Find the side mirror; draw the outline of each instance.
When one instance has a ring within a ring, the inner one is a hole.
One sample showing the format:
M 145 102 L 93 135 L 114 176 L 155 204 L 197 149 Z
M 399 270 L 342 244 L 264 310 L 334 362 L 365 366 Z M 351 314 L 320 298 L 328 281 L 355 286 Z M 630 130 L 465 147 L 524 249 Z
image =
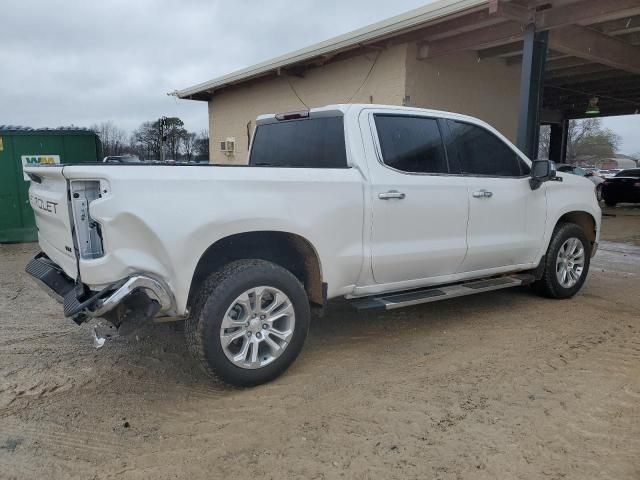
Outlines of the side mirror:
M 533 160 L 531 167 L 530 179 L 529 182 L 532 190 L 535 190 L 540 187 L 542 183 L 558 178 L 556 175 L 556 167 L 554 162 L 550 160 Z

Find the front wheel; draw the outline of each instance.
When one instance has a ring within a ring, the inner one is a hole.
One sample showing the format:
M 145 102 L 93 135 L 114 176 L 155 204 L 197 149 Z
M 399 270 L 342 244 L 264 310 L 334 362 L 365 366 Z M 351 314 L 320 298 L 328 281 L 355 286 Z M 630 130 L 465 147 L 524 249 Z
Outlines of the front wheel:
M 261 260 L 240 260 L 229 264 L 208 278 L 201 289 L 185 328 L 189 348 L 209 374 L 215 378 L 236 386 L 252 386 L 268 382 L 283 373 L 293 362 L 301 350 L 309 328 L 310 316 L 309 304 L 304 288 L 298 279 L 287 270 L 273 263 Z
M 543 296 L 560 299 L 573 297 L 584 284 L 589 269 L 591 248 L 588 240 L 583 230 L 578 225 L 571 223 L 562 223 L 557 226 L 550 242 L 544 262 L 544 269 L 542 277 L 533 284 L 534 289 Z

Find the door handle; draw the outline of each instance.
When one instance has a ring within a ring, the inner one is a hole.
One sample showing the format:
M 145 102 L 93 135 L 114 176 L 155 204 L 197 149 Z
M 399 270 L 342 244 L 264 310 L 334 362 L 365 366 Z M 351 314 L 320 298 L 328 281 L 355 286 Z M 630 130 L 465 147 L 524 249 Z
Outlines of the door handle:
M 477 191 L 472 194 L 474 198 L 491 198 L 493 194 L 491 191 L 488 191 L 484 189 L 480 189 L 482 190 Z
M 378 194 L 378 198 L 382 200 L 397 199 L 403 199 L 407 196 L 404 193 L 396 191 L 397 190 L 392 190 L 387 192 Z

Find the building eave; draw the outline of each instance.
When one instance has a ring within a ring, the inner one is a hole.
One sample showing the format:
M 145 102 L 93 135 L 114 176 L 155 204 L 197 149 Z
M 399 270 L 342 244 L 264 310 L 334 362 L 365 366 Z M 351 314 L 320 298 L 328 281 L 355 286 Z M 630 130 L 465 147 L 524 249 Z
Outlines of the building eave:
M 489 0 L 441 0 L 430 4 L 330 39 L 223 76 L 180 90 L 175 93 L 178 98 L 200 100 L 208 100 L 215 90 L 272 73 L 277 73 L 279 69 L 327 55 L 332 55 L 356 48 L 371 42 L 398 35 L 442 18 L 468 11 L 476 7 L 487 5 Z

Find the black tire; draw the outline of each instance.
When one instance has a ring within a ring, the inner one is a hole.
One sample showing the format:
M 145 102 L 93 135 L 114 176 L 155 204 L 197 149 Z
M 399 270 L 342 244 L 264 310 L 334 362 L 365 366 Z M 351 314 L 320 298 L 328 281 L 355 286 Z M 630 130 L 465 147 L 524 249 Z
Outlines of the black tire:
M 595 187 L 596 198 L 598 202 L 602 201 L 603 197 L 602 196 L 602 184 L 600 184 Z
M 545 263 L 542 277 L 533 284 L 534 290 L 539 294 L 549 298 L 560 299 L 564 299 L 572 297 L 582 288 L 588 274 L 590 264 L 591 252 L 591 246 L 582 228 L 575 224 L 571 223 L 561 223 L 557 225 L 552 237 L 544 260 Z M 565 242 L 572 237 L 577 239 L 581 242 L 584 249 L 584 263 L 583 270 L 576 284 L 569 288 L 565 288 L 559 281 L 556 274 L 556 262 L 559 250 Z
M 616 206 L 617 204 L 617 202 L 613 201 L 609 201 L 605 200 L 605 205 L 612 208 Z
M 228 264 L 219 271 L 211 274 L 204 283 L 195 299 L 190 316 L 185 325 L 185 330 L 188 347 L 207 373 L 213 378 L 235 386 L 245 387 L 258 385 L 271 381 L 280 375 L 290 366 L 300 353 L 308 331 L 310 319 L 310 309 L 308 299 L 302 284 L 291 272 L 273 263 L 261 260 L 250 259 L 236 261 Z M 244 292 L 257 286 L 267 286 L 277 288 L 289 298 L 295 314 L 295 327 L 291 339 L 282 353 L 270 363 L 260 368 L 248 369 L 237 366 L 225 355 L 220 338 L 220 330 L 225 314 L 236 298 Z

